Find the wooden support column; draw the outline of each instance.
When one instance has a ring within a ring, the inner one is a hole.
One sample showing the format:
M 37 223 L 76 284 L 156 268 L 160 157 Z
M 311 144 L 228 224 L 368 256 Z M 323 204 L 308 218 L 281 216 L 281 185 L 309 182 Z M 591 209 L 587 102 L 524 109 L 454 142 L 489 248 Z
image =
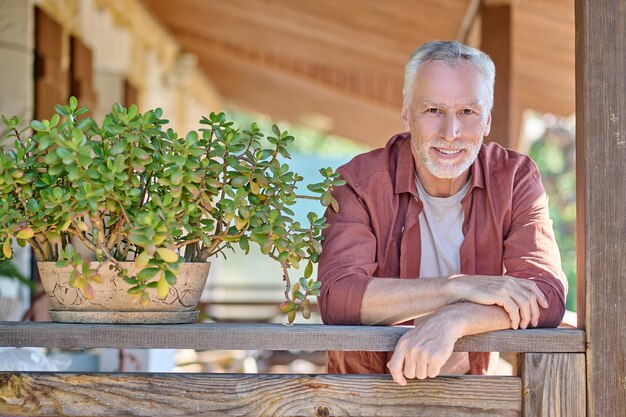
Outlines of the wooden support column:
M 521 366 L 520 373 L 522 377 L 522 417 L 586 417 L 585 368 L 585 355 L 570 353 L 527 353 L 521 355 Z
M 513 51 L 512 47 L 513 13 L 514 6 L 506 2 L 493 2 L 485 1 L 481 10 L 481 49 L 491 57 L 496 67 L 496 78 L 494 104 L 492 112 L 492 120 L 491 133 L 485 140 L 496 142 L 508 148 L 517 148 L 517 137 L 520 133 L 514 130 L 515 122 L 513 104 L 513 66 L 512 59 Z
M 626 5 L 622 2 L 602 2 L 587 0 L 576 0 L 576 86 L 577 192 L 578 288 L 585 290 L 578 300 L 579 323 L 584 321 L 587 334 L 587 368 L 588 416 L 621 417 L 626 416 L 626 333 L 624 321 L 626 314 L 626 38 Z

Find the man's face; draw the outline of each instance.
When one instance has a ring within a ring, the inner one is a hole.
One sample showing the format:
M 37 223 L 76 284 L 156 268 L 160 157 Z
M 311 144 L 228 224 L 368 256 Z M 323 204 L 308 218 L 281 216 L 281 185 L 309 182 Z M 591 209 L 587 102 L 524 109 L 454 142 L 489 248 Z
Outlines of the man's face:
M 425 180 L 435 181 L 454 179 L 464 176 L 477 157 L 483 139 L 490 131 L 491 116 L 487 109 L 487 104 L 489 91 L 478 69 L 470 62 L 461 62 L 453 66 L 437 61 L 431 61 L 423 64 L 416 77 L 413 94 L 407 107 L 403 109 L 403 119 L 408 123 L 412 138 L 412 150 L 420 181 L 425 182 L 421 174 L 425 168 L 430 178 Z

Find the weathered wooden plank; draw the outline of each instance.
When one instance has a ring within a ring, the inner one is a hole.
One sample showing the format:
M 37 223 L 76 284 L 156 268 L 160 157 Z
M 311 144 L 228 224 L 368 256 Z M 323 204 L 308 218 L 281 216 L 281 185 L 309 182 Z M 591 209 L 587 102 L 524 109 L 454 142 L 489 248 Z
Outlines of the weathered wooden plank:
M 0 415 L 23 416 L 116 416 L 125 415 L 166 416 L 353 416 L 486 416 L 521 416 L 521 380 L 515 377 L 482 377 L 462 376 L 410 381 L 405 387 L 397 386 L 388 375 L 287 375 L 199 374 L 108 374 L 0 373 Z
M 626 6 L 624 2 L 600 2 L 588 0 L 577 0 L 575 4 L 576 14 L 576 97 L 577 176 L 578 200 L 577 231 L 583 244 L 578 247 L 578 277 L 583 279 L 585 292 L 584 303 L 578 304 L 578 310 L 585 313 L 584 321 L 588 336 L 587 371 L 588 414 L 592 416 L 613 417 L 626 417 L 626 333 L 623 320 L 626 314 L 626 94 L 624 90 L 626 75 Z
M 521 368 L 523 395 L 523 417 L 586 417 L 585 354 L 548 354 L 528 353 L 522 355 Z
M 388 351 L 393 350 L 399 337 L 407 331 L 408 327 L 366 326 L 334 326 L 301 324 L 290 326 L 278 324 L 227 324 L 125 325 L 68 324 L 32 322 L 0 322 L 0 346 L 26 347 L 31 346 L 66 348 L 104 347 L 127 348 L 159 348 L 172 349 L 185 348 L 203 350 L 220 349 L 287 350 L 347 350 Z M 461 351 L 557 352 L 584 352 L 584 331 L 573 329 L 534 329 L 530 330 L 507 330 L 464 337 L 457 342 L 455 349 Z

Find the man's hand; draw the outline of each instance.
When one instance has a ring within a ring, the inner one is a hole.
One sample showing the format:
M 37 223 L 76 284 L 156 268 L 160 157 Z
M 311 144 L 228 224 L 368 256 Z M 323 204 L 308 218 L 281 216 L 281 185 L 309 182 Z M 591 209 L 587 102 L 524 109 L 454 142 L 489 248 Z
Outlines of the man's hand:
M 406 332 L 398 341 L 394 353 L 387 366 L 395 382 L 401 385 L 406 385 L 406 379 L 416 378 L 420 379 L 431 378 L 438 376 L 442 368 L 450 357 L 457 339 L 463 335 L 459 321 L 454 319 L 454 315 L 448 314 L 448 310 L 442 310 L 416 319 L 414 328 Z
M 511 328 L 515 329 L 519 328 L 526 329 L 530 324 L 536 328 L 540 315 L 539 307 L 548 308 L 548 300 L 533 281 L 525 279 L 520 279 L 507 276 L 475 276 L 459 275 L 451 277 L 449 284 L 456 298 L 461 301 L 469 301 L 477 304 L 488 305 L 496 305 L 502 307 L 508 314 L 511 320 Z

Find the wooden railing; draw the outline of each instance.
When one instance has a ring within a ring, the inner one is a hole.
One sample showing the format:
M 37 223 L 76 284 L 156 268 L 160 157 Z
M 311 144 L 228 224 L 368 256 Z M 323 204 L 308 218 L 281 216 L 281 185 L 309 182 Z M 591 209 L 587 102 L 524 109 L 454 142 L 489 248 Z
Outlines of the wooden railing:
M 521 352 L 519 376 L 443 376 L 426 380 L 413 380 L 403 387 L 394 383 L 388 375 L 358 375 L 198 374 L 164 373 L 160 374 L 8 372 L 0 372 L 0 415 L 21 416 L 112 416 L 133 415 L 156 416 L 222 416 L 226 415 L 267 416 L 502 416 L 555 416 L 574 417 L 586 415 L 585 392 L 585 335 L 583 331 L 572 329 L 539 329 L 494 332 L 461 338 L 454 350 Z M 400 327 L 374 327 L 260 324 L 120 325 L 103 325 L 5 322 L 0 324 L 0 346 L 76 348 L 114 347 L 119 348 L 160 348 L 276 350 L 355 350 L 392 351 L 398 339 L 407 329 Z

